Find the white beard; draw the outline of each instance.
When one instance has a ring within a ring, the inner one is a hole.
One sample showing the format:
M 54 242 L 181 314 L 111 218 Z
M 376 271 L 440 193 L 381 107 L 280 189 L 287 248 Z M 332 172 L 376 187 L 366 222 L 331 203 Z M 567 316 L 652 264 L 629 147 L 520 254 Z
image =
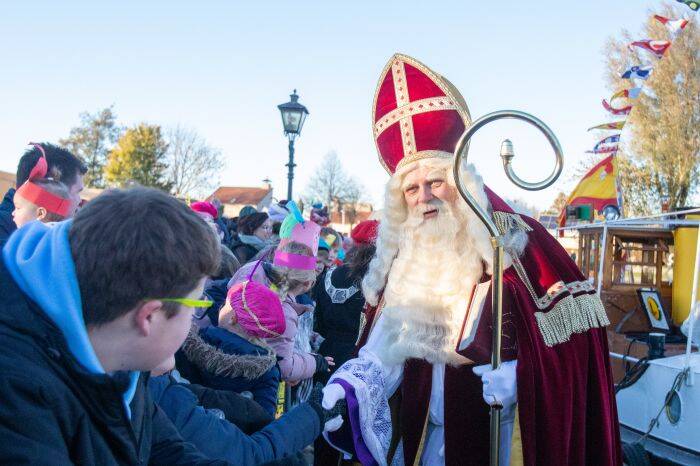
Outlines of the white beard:
M 401 227 L 399 252 L 390 269 L 384 294 L 384 307 L 382 311 L 385 329 L 393 335 L 386 339 L 389 345 L 377 352 L 386 364 L 399 364 L 410 358 L 424 359 L 431 363 L 443 363 L 458 365 L 468 361 L 455 351 L 472 289 L 482 276 L 483 268 L 481 258 L 467 229 L 468 223 L 460 210 L 443 203 L 436 218 L 423 220 L 422 211 L 411 213 Z

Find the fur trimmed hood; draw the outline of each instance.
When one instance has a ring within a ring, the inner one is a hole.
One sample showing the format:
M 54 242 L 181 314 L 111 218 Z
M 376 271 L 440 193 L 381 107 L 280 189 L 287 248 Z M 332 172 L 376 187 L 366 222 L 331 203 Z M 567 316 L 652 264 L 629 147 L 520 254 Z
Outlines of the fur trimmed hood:
M 229 354 L 204 340 L 196 327 L 192 327 L 181 349 L 188 360 L 199 369 L 215 375 L 230 378 L 242 377 L 249 380 L 253 380 L 262 376 L 277 363 L 277 358 L 274 352 L 268 348 L 259 348 L 268 352 L 261 354 Z M 232 333 L 232 338 L 239 338 L 246 341 Z

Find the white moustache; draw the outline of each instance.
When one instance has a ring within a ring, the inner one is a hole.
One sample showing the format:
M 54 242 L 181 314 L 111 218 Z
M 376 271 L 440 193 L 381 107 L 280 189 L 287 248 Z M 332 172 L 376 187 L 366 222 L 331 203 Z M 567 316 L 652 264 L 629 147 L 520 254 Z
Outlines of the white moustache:
M 431 211 L 436 210 L 440 211 L 445 202 L 439 199 L 435 198 L 424 204 L 420 204 L 416 206 L 417 214 L 422 215 L 426 213 Z

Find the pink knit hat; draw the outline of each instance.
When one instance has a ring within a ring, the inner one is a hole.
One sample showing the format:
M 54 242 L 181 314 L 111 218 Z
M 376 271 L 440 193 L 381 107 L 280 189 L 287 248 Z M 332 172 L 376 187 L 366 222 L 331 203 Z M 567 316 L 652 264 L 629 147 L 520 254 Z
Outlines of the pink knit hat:
M 253 275 L 261 261 L 258 261 L 246 281 L 235 284 L 228 290 L 227 299 L 236 316 L 237 323 L 251 336 L 261 338 L 268 338 L 280 336 L 286 329 L 286 324 L 282 304 L 277 294 L 265 286 L 252 280 Z

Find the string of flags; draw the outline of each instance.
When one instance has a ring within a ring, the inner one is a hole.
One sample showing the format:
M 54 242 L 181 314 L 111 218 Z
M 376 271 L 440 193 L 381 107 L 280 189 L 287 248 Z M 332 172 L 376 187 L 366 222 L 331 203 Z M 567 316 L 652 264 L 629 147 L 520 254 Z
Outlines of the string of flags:
M 611 136 L 610 136 L 603 139 L 596 144 L 592 151 L 586 151 L 589 153 L 599 154 L 606 153 L 617 152 L 618 147 L 620 138 L 620 134 L 616 134 Z
M 632 51 L 642 50 L 655 59 L 650 63 L 644 63 L 631 66 L 620 74 L 621 78 L 631 81 L 631 86 L 616 92 L 607 100 L 603 98 L 602 103 L 605 110 L 613 116 L 624 117 L 619 120 L 595 125 L 587 130 L 615 131 L 615 133 L 602 139 L 587 153 L 604 154 L 606 156 L 584 175 L 570 195 L 559 217 L 559 227 L 566 226 L 567 209 L 574 206 L 591 205 L 599 214 L 616 208 L 618 215 L 622 209 L 621 191 L 617 182 L 617 153 L 621 136 L 621 131 L 625 126 L 627 117 L 633 109 L 634 101 L 642 94 L 644 82 L 650 77 L 655 65 L 667 53 L 675 39 L 689 23 L 689 19 L 685 18 L 672 19 L 658 14 L 652 17 L 665 26 L 671 40 L 642 39 L 630 42 L 627 47 Z M 679 3 L 683 3 L 693 11 L 700 9 L 700 0 L 675 0 Z M 559 234 L 563 236 L 561 229 Z

